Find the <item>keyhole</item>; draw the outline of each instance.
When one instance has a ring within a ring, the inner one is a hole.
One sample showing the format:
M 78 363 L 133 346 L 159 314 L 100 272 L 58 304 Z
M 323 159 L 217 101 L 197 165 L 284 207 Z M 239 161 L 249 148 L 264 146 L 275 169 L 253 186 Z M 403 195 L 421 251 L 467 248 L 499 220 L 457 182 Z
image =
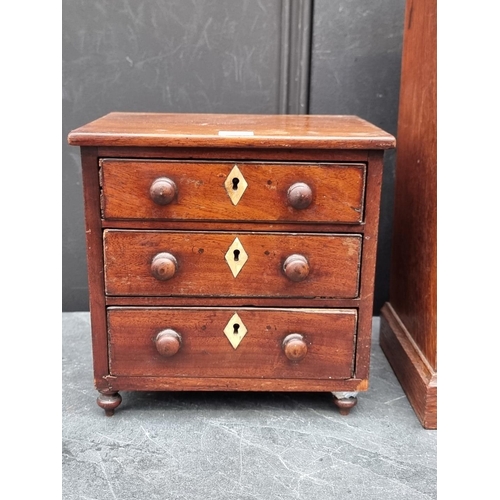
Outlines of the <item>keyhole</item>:
M 237 250 L 237 249 L 233 251 L 234 257 L 234 261 L 239 261 L 239 258 L 240 250 Z
M 232 181 L 233 186 L 232 187 L 233 190 L 237 190 L 238 188 L 238 184 L 240 180 L 237 178 L 233 178 Z
M 233 334 L 237 335 L 238 334 L 238 330 L 240 326 L 238 323 L 234 323 L 236 324 L 233 324 Z

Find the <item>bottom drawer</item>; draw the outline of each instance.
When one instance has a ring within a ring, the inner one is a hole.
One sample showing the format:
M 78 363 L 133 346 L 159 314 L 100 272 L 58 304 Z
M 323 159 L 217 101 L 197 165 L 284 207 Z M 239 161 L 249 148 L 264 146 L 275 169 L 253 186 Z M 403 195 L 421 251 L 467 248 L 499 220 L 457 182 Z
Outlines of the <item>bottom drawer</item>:
M 236 308 L 175 308 L 165 307 L 147 308 L 117 307 L 108 309 L 108 319 L 110 374 L 119 376 L 214 377 L 277 379 L 282 378 L 309 379 L 345 379 L 353 376 L 355 343 L 357 323 L 357 309 L 319 309 Z

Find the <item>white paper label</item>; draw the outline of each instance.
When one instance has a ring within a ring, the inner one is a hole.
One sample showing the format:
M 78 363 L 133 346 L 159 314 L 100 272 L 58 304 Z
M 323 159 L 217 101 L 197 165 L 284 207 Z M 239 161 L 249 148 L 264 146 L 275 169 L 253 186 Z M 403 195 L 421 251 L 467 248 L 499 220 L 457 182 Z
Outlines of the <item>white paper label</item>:
M 218 135 L 224 137 L 247 137 L 254 136 L 254 132 L 252 131 L 218 131 Z

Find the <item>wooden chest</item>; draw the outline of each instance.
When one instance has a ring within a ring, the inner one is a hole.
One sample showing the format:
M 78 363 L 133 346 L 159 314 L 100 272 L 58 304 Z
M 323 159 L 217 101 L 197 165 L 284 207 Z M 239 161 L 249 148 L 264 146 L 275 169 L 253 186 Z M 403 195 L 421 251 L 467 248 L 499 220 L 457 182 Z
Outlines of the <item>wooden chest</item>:
M 97 403 L 111 416 L 122 400 L 119 391 L 241 390 L 246 391 L 329 391 L 343 414 L 356 404 L 358 392 L 368 388 L 375 263 L 384 149 L 395 147 L 395 138 L 356 116 L 177 114 L 155 113 L 111 113 L 69 133 L 69 144 L 81 147 L 95 385 L 100 394 Z

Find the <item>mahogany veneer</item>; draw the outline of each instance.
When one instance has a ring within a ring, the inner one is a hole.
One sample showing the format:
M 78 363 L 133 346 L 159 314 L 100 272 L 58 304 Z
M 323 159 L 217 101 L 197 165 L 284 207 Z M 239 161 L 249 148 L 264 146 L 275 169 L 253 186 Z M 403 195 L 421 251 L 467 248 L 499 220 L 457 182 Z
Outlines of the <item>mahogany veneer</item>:
M 98 404 L 111 416 L 121 402 L 120 390 L 202 390 L 331 391 L 342 414 L 347 414 L 357 401 L 357 393 L 368 389 L 373 286 L 384 150 L 395 146 L 395 138 L 373 125 L 355 116 L 170 114 L 154 113 L 111 113 L 70 133 L 69 144 L 81 146 L 95 386 L 100 393 Z
M 390 279 L 390 298 L 382 309 L 380 343 L 423 427 L 430 429 L 437 429 L 437 108 L 437 9 L 436 0 L 424 0 L 417 2 L 412 0 L 407 3 L 403 47 L 400 104 L 398 122 L 398 149 L 396 167 L 394 218 L 394 230 Z

